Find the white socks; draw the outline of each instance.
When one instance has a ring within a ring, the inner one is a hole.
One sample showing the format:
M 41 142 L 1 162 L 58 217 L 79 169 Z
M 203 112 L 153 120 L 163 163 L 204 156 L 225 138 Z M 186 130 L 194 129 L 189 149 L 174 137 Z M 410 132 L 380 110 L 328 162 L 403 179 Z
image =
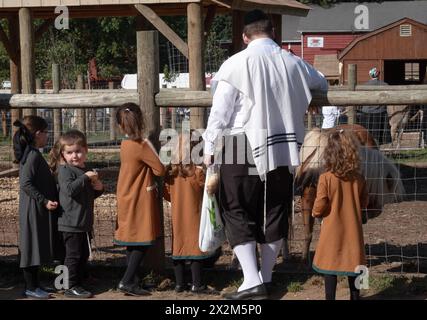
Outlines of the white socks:
M 241 244 L 234 247 L 233 250 L 239 261 L 243 272 L 244 280 L 241 286 L 239 287 L 238 292 L 254 287 L 261 284 L 262 282 L 259 276 L 258 271 L 256 252 L 256 241 L 252 241 Z
M 264 283 L 271 282 L 273 269 L 278 255 L 282 245 L 283 239 L 281 239 L 271 243 L 261 244 L 261 270 L 258 272 L 257 258 L 256 253 L 256 241 L 251 241 L 235 246 L 233 250 L 240 263 L 243 272 L 244 280 L 238 291 L 245 290 Z
M 276 262 L 277 257 L 282 246 L 283 238 L 274 242 L 270 243 L 261 244 L 261 269 L 259 272 L 259 277 L 263 283 L 271 282 L 272 274 L 273 269 Z

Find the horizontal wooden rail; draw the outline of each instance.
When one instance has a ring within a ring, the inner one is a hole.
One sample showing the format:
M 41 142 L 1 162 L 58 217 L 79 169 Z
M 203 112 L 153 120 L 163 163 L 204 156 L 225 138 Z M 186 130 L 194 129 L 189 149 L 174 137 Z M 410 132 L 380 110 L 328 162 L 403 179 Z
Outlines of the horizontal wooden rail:
M 102 108 L 117 107 L 128 102 L 139 103 L 139 97 L 137 92 L 126 92 L 120 91 L 112 93 L 111 92 L 101 93 L 83 93 L 37 94 L 0 94 L 0 109 L 21 108 L 37 108 L 44 109 L 67 108 L 75 109 L 82 108 Z M 427 90 L 369 91 L 350 91 L 333 90 L 326 92 L 313 92 L 312 106 L 326 106 L 330 105 L 343 106 L 372 105 L 420 105 L 427 104 Z M 210 107 L 212 103 L 212 95 L 207 91 L 191 91 L 187 89 L 162 89 L 155 97 L 156 104 L 160 107 Z
M 360 85 L 355 86 L 355 91 L 391 91 L 414 90 L 427 90 L 427 85 L 408 85 L 378 86 Z M 138 91 L 135 89 L 62 89 L 58 92 L 62 94 L 99 93 L 135 93 Z M 330 86 L 328 91 L 349 91 L 348 86 Z M 50 89 L 37 89 L 36 92 L 38 94 L 52 94 L 54 90 Z M 0 94 L 10 94 L 10 89 L 0 89 Z M 174 88 L 172 89 L 165 89 L 168 90 L 190 90 L 185 88 Z

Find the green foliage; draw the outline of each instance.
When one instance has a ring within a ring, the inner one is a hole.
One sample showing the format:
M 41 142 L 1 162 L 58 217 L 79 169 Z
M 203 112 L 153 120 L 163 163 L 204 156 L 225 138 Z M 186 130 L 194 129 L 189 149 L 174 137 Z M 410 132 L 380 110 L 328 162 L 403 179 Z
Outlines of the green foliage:
M 173 70 L 169 70 L 169 68 L 167 64 L 165 64 L 163 69 L 164 77 L 164 81 L 168 83 L 174 82 L 176 80 L 179 75 L 179 73 L 178 73 Z
M 243 284 L 244 278 L 238 278 L 240 279 L 235 279 L 231 280 L 228 286 L 229 286 L 233 287 L 237 289 L 238 288 Z
M 287 291 L 294 293 L 299 292 L 303 290 L 303 287 L 301 282 L 291 282 L 287 287 Z
M 0 40 L 0 84 L 5 80 L 10 80 L 9 64 L 9 60 L 8 55 L 5 49 L 4 48 L 3 44 Z M 6 23 L 6 19 L 2 19 L 0 22 L 1 27 L 7 32 L 8 28 L 8 24 Z
M 370 291 L 378 295 L 386 297 L 396 296 L 400 297 L 415 294 L 413 295 L 425 294 L 427 291 L 427 279 L 419 277 L 392 276 L 389 275 L 378 276 L 370 277 L 369 288 Z
M 206 42 L 205 57 L 205 62 L 206 60 L 205 66 L 206 72 L 210 73 L 215 72 L 219 69 L 220 65 L 224 62 L 227 57 L 227 50 L 221 48 L 219 39 L 221 38 L 213 31 L 211 31 L 208 37 Z
M 61 73 L 65 88 L 73 88 L 78 74 L 87 75 L 88 62 L 95 57 L 99 77 L 107 79 L 129 73 L 136 73 L 136 17 L 106 17 L 96 19 L 69 19 L 69 29 L 61 30 L 55 29 L 53 23 L 37 42 L 35 49 L 36 60 L 35 65 L 36 77 L 45 81 L 51 79 L 51 65 L 56 62 L 61 68 Z M 210 58 L 219 61 L 219 65 L 225 58 L 225 50 L 220 49 L 218 44 L 222 41 L 231 39 L 231 15 L 221 15 L 214 19 L 207 45 L 209 49 Z M 185 16 L 175 16 L 162 18 L 185 42 L 187 37 L 187 21 Z M 0 81 L 10 79 L 9 58 L 4 48 L 0 44 Z M 167 40 L 160 34 L 160 66 L 169 65 L 165 44 Z M 0 23 L 8 35 L 8 22 L 4 18 Z M 35 20 L 35 28 L 42 24 L 44 20 Z

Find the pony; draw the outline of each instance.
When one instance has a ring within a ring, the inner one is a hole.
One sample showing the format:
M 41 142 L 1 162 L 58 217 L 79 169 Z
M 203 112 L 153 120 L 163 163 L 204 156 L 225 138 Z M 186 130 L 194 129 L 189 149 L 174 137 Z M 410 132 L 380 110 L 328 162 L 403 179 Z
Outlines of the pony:
M 392 140 L 392 145 L 399 149 L 402 137 L 404 130 L 408 125 L 409 123 L 414 121 L 419 117 L 419 123 L 423 126 L 424 116 L 424 112 L 423 107 L 418 106 L 404 105 L 390 105 L 392 106 L 387 106 L 387 110 L 390 127 L 391 136 Z
M 301 195 L 301 211 L 303 216 L 304 230 L 304 243 L 302 255 L 302 260 L 311 263 L 310 259 L 309 250 L 312 237 L 314 222 L 315 220 L 311 214 L 316 195 L 317 182 L 320 175 L 324 170 L 323 153 L 327 143 L 329 133 L 333 130 L 341 129 L 349 131 L 355 135 L 360 143 L 360 148 L 359 152 L 361 160 L 361 166 L 362 172 L 367 182 L 367 186 L 369 194 L 368 219 L 376 218 L 382 211 L 385 204 L 402 201 L 405 191 L 401 180 L 399 171 L 394 164 L 383 155 L 379 150 L 375 141 L 367 129 L 362 126 L 356 125 L 340 125 L 331 129 L 323 129 L 315 128 L 306 134 L 300 154 L 301 165 L 297 168 L 295 178 L 295 187 L 296 193 Z

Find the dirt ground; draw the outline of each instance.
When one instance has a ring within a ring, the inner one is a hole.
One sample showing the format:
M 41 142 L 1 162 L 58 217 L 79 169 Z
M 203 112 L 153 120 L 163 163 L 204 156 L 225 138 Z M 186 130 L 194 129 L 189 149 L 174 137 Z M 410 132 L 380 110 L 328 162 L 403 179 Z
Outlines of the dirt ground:
M 427 299 L 427 168 L 401 165 L 400 168 L 407 195 L 404 202 L 386 205 L 381 215 L 368 221 L 364 228 L 364 233 L 369 270 L 373 281 L 371 289 L 362 291 L 362 296 L 366 299 Z M 93 288 L 96 299 L 135 299 L 134 297 L 125 296 L 113 289 L 120 278 L 125 263 L 123 248 L 112 246 L 112 238 L 115 227 L 116 204 L 115 191 L 118 168 L 110 166 L 106 169 L 100 169 L 100 175 L 106 186 L 106 193 L 95 201 L 95 220 L 93 246 L 94 250 L 91 265 L 93 279 L 89 287 Z M 213 299 L 221 299 L 224 292 L 235 290 L 241 280 L 241 273 L 232 262 L 232 255 L 227 243 L 223 246 L 221 255 L 214 265 L 207 269 L 204 279 L 210 290 L 208 294 L 174 293 L 172 267 L 170 259 L 170 206 L 164 202 L 165 245 L 167 257 L 166 264 L 167 272 L 160 276 L 149 277 L 154 286 L 151 297 L 140 297 L 136 299 L 200 300 Z M 18 178 L 0 178 L 0 299 L 22 299 L 22 280 L 16 264 L 18 251 Z M 312 300 L 323 299 L 323 280 L 300 261 L 303 241 L 303 229 L 302 220 L 299 210 L 299 199 L 296 197 L 292 238 L 289 243 L 290 249 L 290 258 L 284 261 L 282 256 L 278 258 L 275 275 L 276 288 L 271 296 L 272 299 L 299 300 Z M 336 299 L 348 299 L 346 279 L 339 282 Z M 316 221 L 310 254 L 313 254 L 319 234 L 320 225 Z M 54 278 L 53 269 L 44 272 L 45 278 Z M 62 294 L 54 294 L 54 299 L 64 299 Z

